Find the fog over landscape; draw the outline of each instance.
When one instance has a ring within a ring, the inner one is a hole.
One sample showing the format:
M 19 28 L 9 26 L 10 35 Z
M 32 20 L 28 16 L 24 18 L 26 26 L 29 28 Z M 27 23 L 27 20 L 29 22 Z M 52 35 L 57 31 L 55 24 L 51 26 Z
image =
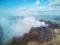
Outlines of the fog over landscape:
M 31 0 L 31 1 L 27 1 L 27 0 L 25 1 L 24 0 L 21 0 L 20 2 L 16 0 L 15 2 L 14 1 L 10 1 L 10 2 L 8 0 L 1 0 L 0 3 L 1 6 L 0 6 L 0 26 L 1 26 L 2 30 L 0 30 L 1 31 L 3 32 L 3 37 L 2 37 L 3 43 L 9 42 L 9 40 L 12 40 L 15 36 L 17 39 L 18 37 L 22 37 L 25 33 L 28 33 L 32 27 L 40 27 L 40 26 L 43 26 L 44 27 L 44 26 L 48 26 L 48 24 L 45 24 L 45 22 L 43 21 L 41 22 L 40 20 L 47 20 L 47 21 L 52 21 L 52 22 L 55 22 L 60 24 L 60 0 L 48 0 L 49 1 L 45 0 L 45 3 L 44 0 L 41 1 L 41 0 L 34 0 L 33 1 Z M 20 3 L 23 2 L 24 4 Z M 29 2 L 31 3 L 29 4 Z M 43 5 L 42 2 L 43 2 Z M 6 4 L 4 5 L 4 4 Z M 26 4 L 25 3 L 26 3 Z M 25 5 L 24 5 L 25 4 Z M 29 6 L 30 5 L 30 6 Z

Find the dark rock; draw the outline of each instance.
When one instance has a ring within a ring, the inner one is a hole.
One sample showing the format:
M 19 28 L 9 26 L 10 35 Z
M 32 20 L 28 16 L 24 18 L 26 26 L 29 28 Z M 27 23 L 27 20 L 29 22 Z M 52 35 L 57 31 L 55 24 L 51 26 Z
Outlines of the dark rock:
M 24 42 L 25 41 L 36 41 L 42 43 L 52 41 L 54 37 L 54 33 L 52 29 L 47 27 L 35 27 L 37 28 L 32 27 L 30 30 L 30 32 L 26 34 L 21 38 L 17 39 Z

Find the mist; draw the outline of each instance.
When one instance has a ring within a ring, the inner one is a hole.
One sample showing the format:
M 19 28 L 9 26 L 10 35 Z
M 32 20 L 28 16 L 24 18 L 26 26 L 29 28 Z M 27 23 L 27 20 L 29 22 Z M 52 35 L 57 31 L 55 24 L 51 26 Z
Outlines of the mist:
M 11 42 L 14 37 L 17 38 L 22 37 L 24 34 L 29 32 L 32 27 L 35 27 L 46 26 L 45 22 L 43 20 L 42 22 L 40 21 L 35 17 L 25 17 L 21 19 L 21 18 L 18 19 L 12 22 L 12 21 L 7 18 L 3 17 L 1 18 L 0 19 L 0 24 L 2 28 L 3 34 L 3 39 L 2 37 L 4 45 L 6 43 Z

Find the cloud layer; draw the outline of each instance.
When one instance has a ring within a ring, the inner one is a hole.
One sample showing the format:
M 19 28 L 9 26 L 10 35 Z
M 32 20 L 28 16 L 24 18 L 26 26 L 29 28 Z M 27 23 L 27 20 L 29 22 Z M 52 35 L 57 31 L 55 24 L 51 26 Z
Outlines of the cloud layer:
M 58 7 L 60 8 L 60 0 L 49 0 L 49 4 L 50 6 L 55 8 Z

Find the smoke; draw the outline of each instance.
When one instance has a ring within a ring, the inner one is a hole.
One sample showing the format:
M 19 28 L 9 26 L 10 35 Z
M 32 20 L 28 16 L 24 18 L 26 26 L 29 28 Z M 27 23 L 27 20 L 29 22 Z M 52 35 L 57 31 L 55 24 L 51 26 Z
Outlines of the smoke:
M 43 20 L 42 22 L 38 20 L 36 19 L 38 18 L 32 17 L 25 17 L 22 19 L 18 19 L 15 23 L 11 24 L 12 22 L 6 18 L 2 18 L 0 19 L 0 23 L 3 29 L 3 34 L 4 32 L 3 37 L 3 42 L 5 43 L 12 39 L 14 38 L 12 37 L 16 37 L 17 38 L 23 36 L 24 34 L 29 32 L 30 30 L 30 28 L 35 27 L 46 26 L 45 22 Z
M 32 27 L 35 27 L 46 26 L 45 22 L 43 20 L 42 22 L 38 20 L 34 17 L 26 17 L 21 20 L 19 19 L 20 20 L 16 20 L 18 21 L 9 28 L 12 29 L 15 35 L 13 36 L 19 37 L 24 35 L 24 34 L 29 32 Z

